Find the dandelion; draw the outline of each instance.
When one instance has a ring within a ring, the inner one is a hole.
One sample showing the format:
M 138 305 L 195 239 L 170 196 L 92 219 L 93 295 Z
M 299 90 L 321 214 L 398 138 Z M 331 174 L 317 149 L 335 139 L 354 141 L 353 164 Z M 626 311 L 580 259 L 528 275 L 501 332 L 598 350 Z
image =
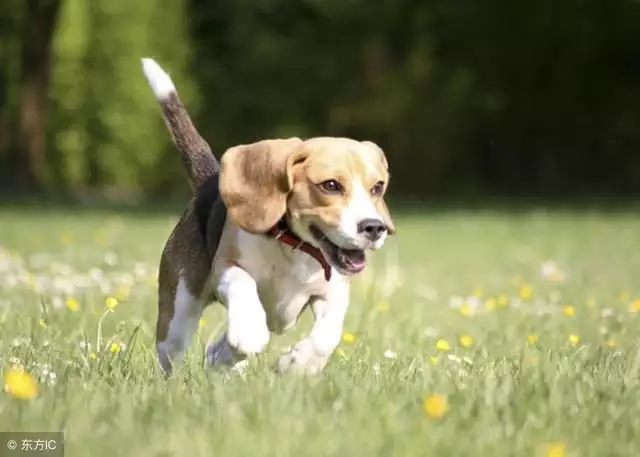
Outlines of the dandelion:
M 532 335 L 528 335 L 527 340 L 529 344 L 534 344 L 538 342 L 538 336 L 536 335 L 530 334 Z
M 633 313 L 640 312 L 640 298 L 637 298 L 630 303 L 629 303 L 628 307 L 628 311 Z
M 47 328 L 47 326 L 48 326 L 46 322 L 42 317 L 39 321 L 39 325 L 43 328 Z
M 469 335 L 461 335 L 459 339 L 460 344 L 464 347 L 467 348 L 471 347 L 471 346 L 473 343 L 473 338 Z
M 606 342 L 606 346 L 610 348 L 616 348 L 617 346 L 617 342 L 615 339 L 611 338 L 609 338 Z
M 509 297 L 505 294 L 502 294 L 498 296 L 497 303 L 500 306 L 505 306 L 507 305 L 509 301 Z
M 437 356 L 433 356 L 433 355 L 429 357 L 429 362 L 433 365 L 437 364 L 438 360 Z
M 473 312 L 473 310 L 471 306 L 467 303 L 466 302 L 460 306 L 459 310 L 462 315 L 466 317 L 470 316 Z
M 4 387 L 5 391 L 14 397 L 20 399 L 27 399 L 34 398 L 38 393 L 38 386 L 36 381 L 27 371 L 11 369 L 5 374 L 4 383 Z
M 108 309 L 113 311 L 118 305 L 119 304 L 118 300 L 114 297 L 112 296 L 110 296 L 105 299 L 105 305 L 107 308 Z
M 520 298 L 524 300 L 531 298 L 533 291 L 532 287 L 529 285 L 520 285 L 518 293 Z
M 566 448 L 565 444 L 561 442 L 556 442 L 558 443 L 552 443 L 547 446 L 547 448 L 546 457 L 565 457 L 566 455 Z
M 574 307 L 568 304 L 565 304 L 563 308 L 563 313 L 567 316 L 571 317 L 575 316 L 576 311 Z
M 348 332 L 344 332 L 342 336 L 342 342 L 346 344 L 353 344 L 356 340 L 356 336 L 352 333 Z
M 580 336 L 579 336 L 575 334 L 570 334 L 568 338 L 570 343 L 575 346 L 576 345 L 580 342 Z
M 448 342 L 447 341 L 443 339 L 439 339 L 436 343 L 436 348 L 440 350 L 441 351 L 446 351 L 450 350 L 450 346 Z
M 97 354 L 95 352 L 91 352 L 89 355 L 89 358 L 92 360 L 96 360 L 97 358 Z
M 109 349 L 111 353 L 119 353 L 121 349 L 121 347 L 118 343 L 112 342 Z
M 79 307 L 79 303 L 75 298 L 71 297 L 69 299 L 68 297 L 65 303 L 67 308 L 72 311 L 78 311 Z
M 431 417 L 436 419 L 441 418 L 447 413 L 448 409 L 448 402 L 446 396 L 439 394 L 430 394 L 423 399 L 423 409 L 427 415 Z
M 497 304 L 497 300 L 493 297 L 486 300 L 485 300 L 484 304 L 485 308 L 489 311 L 493 311 L 496 308 Z

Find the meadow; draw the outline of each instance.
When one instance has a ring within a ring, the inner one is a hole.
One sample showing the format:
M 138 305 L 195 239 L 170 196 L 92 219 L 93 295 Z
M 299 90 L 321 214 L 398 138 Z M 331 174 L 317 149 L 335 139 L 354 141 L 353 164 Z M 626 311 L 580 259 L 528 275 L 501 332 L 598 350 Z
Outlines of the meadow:
M 183 369 L 165 381 L 155 365 L 154 335 L 158 255 L 180 212 L 25 208 L 0 208 L 0 359 L 5 391 L 0 393 L 0 431 L 65 431 L 66 456 L 342 456 L 488 456 L 595 457 L 640 455 L 639 326 L 640 296 L 640 212 L 528 208 L 517 211 L 426 208 L 395 212 L 398 231 L 355 282 L 341 345 L 322 374 L 311 378 L 276 375 L 272 369 L 279 353 L 310 328 L 310 316 L 305 314 L 294 331 L 272 339 L 268 352 L 251 362 L 244 374 L 203 368 L 203 346 L 225 326 L 225 312 L 218 304 L 206 310 Z

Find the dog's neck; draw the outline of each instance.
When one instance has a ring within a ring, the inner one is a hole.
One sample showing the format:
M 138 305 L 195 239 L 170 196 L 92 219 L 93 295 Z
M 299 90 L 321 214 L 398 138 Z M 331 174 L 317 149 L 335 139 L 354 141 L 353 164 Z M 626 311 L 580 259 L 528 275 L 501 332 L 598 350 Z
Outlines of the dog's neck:
M 308 254 L 318 261 L 323 268 L 325 280 L 329 281 L 331 277 L 331 267 L 320 250 L 320 249 L 303 240 L 293 232 L 286 220 L 286 216 L 284 216 L 267 233 L 267 235 L 282 243 L 292 247 Z

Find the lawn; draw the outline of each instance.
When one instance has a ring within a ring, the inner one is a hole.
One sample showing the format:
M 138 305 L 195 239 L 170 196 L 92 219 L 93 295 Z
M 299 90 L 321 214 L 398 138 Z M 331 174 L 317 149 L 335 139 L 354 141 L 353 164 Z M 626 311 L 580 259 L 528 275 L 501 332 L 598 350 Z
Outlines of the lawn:
M 24 368 L 38 380 L 37 396 L 28 400 L 0 392 L 0 431 L 65 431 L 67 456 L 402 456 L 500 456 L 591 457 L 640 455 L 639 325 L 640 297 L 640 212 L 563 211 L 425 210 L 396 215 L 398 231 L 355 282 L 343 340 L 324 373 L 316 378 L 281 377 L 271 371 L 279 353 L 311 326 L 307 315 L 291 333 L 273 338 L 267 353 L 251 362 L 245 374 L 218 372 L 202 367 L 204 343 L 221 332 L 226 320 L 221 306 L 207 308 L 183 369 L 167 381 L 156 372 L 153 336 L 156 311 L 156 270 L 162 246 L 179 212 L 47 210 L 0 209 L 0 349 L 3 377 L 13 368 Z

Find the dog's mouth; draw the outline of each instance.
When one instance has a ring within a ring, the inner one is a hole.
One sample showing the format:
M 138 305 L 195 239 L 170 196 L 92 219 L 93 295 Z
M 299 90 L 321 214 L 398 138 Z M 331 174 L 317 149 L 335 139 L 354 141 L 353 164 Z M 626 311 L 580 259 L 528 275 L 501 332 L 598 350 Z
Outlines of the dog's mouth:
M 365 251 L 361 249 L 351 249 L 343 248 L 337 245 L 330 240 L 325 233 L 312 223 L 309 227 L 309 231 L 320 246 L 320 248 L 327 261 L 342 273 L 354 275 L 361 272 L 364 268 L 366 264 L 366 258 Z

